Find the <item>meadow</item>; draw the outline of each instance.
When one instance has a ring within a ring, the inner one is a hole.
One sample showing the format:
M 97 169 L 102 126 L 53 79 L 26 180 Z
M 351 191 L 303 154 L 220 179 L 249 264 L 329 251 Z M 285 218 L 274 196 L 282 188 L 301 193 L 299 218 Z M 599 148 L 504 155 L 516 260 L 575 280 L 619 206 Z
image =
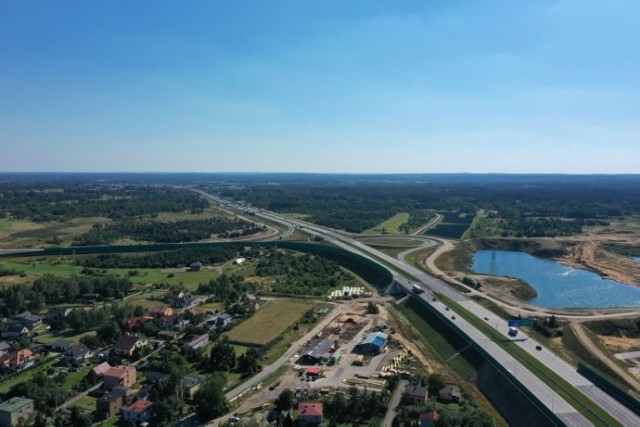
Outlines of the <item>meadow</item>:
M 234 342 L 250 344 L 261 346 L 266 344 L 279 336 L 289 327 L 299 320 L 305 312 L 312 308 L 312 304 L 303 302 L 288 300 L 275 300 L 270 302 L 264 307 L 257 311 L 254 315 L 231 330 L 228 334 L 229 339 Z

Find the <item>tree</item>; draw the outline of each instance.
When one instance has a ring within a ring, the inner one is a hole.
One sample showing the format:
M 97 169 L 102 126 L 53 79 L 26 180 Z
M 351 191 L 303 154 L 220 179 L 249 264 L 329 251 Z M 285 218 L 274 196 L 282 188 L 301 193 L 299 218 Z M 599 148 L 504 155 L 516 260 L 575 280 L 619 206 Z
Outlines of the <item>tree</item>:
M 446 384 L 444 378 L 441 374 L 437 373 L 433 373 L 428 376 L 427 384 L 428 383 L 429 388 L 430 392 L 434 394 L 436 393 L 443 388 Z
M 211 372 L 228 371 L 234 368 L 236 364 L 236 357 L 234 348 L 228 341 L 226 338 L 218 342 L 213 346 L 210 354 L 208 370 Z
M 379 312 L 379 310 L 378 305 L 371 301 L 367 304 L 366 312 L 369 314 L 378 314 Z
M 118 324 L 114 321 L 115 322 L 109 322 L 97 330 L 97 336 L 105 343 L 112 343 L 116 341 L 120 336 L 122 332 Z
M 224 394 L 223 389 L 225 382 L 225 377 L 221 374 L 210 375 L 200 389 L 194 394 L 193 401 L 196 408 L 196 413 L 200 421 L 204 422 L 210 420 L 223 414 L 227 411 L 229 407 L 228 402 Z
M 285 411 L 290 409 L 293 407 L 294 399 L 294 394 L 291 390 L 287 388 L 287 389 L 283 390 L 278 397 L 275 402 L 277 409 L 281 411 Z
M 249 348 L 245 353 L 238 357 L 238 364 L 237 368 L 239 372 L 243 373 L 248 376 L 254 374 L 259 371 L 259 366 L 258 361 L 260 357 L 259 351 L 254 348 Z

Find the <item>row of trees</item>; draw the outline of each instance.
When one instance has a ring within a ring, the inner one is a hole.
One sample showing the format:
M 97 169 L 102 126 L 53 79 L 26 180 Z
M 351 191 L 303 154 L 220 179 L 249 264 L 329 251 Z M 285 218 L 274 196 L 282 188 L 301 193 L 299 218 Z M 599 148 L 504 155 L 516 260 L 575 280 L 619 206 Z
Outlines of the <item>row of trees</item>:
M 83 257 L 78 259 L 79 264 L 87 267 L 100 269 L 121 268 L 172 268 L 182 265 L 188 265 L 193 262 L 197 261 L 211 264 L 225 262 L 232 259 L 236 256 L 236 250 L 229 246 L 214 246 L 216 247 L 198 248 L 187 248 L 149 254 L 147 255 L 133 255 L 105 254 L 94 256 Z
M 213 233 L 226 236 L 235 231 L 240 235 L 249 235 L 264 231 L 265 227 L 244 221 L 230 218 L 220 217 L 216 218 L 168 222 L 134 219 L 121 221 L 114 224 L 96 224 L 87 232 L 75 238 L 73 244 L 82 246 L 91 245 L 108 245 L 121 238 L 128 238 L 138 241 L 145 241 L 161 243 L 193 242 L 209 238 Z
M 126 296 L 132 289 L 132 282 L 127 279 L 111 275 L 92 277 L 77 276 L 71 277 L 61 277 L 50 275 L 46 275 L 36 279 L 32 286 L 21 284 L 0 289 L 0 313 L 6 316 L 10 316 L 26 310 L 38 311 L 48 304 L 71 303 L 83 300 L 83 295 L 90 294 L 96 294 L 104 298 L 115 298 L 120 299 Z

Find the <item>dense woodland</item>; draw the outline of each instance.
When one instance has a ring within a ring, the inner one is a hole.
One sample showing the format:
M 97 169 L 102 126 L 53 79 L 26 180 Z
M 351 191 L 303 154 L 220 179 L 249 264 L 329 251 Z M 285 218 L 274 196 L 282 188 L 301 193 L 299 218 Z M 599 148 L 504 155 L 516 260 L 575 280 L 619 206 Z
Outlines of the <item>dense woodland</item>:
M 137 241 L 146 241 L 160 243 L 192 242 L 207 239 L 216 234 L 223 238 L 251 235 L 265 230 L 265 227 L 237 219 L 219 217 L 217 218 L 164 222 L 132 219 L 119 222 L 115 224 L 95 224 L 90 231 L 74 239 L 73 244 L 78 246 L 95 245 L 108 245 L 121 238 L 127 238 Z
M 334 289 L 342 282 L 346 282 L 351 277 L 346 273 L 342 272 L 336 262 L 317 256 L 297 254 L 283 251 L 274 251 L 259 258 L 256 267 L 256 275 L 260 277 L 275 277 L 275 282 L 272 286 L 273 293 L 289 295 L 307 295 L 320 296 L 326 294 L 329 290 Z
M 68 220 L 77 217 L 93 217 L 122 218 L 153 214 L 161 212 L 181 212 L 186 210 L 194 212 L 200 211 L 208 206 L 208 202 L 200 196 L 188 190 L 165 187 L 139 186 L 115 186 L 80 184 L 70 184 L 53 187 L 49 184 L 35 184 L 31 186 L 13 183 L 0 183 L 0 215 L 12 217 L 16 219 L 30 219 L 36 221 Z
M 512 235 L 560 235 L 579 232 L 584 223 L 640 213 L 640 179 L 631 176 L 607 177 L 589 176 L 585 177 L 565 176 L 507 176 L 490 179 L 485 176 L 470 175 L 466 180 L 458 179 L 417 182 L 361 182 L 355 180 L 346 184 L 310 184 L 253 185 L 240 189 L 228 189 L 221 192 L 221 196 L 239 200 L 243 200 L 255 206 L 283 213 L 300 213 L 309 215 L 312 222 L 357 233 L 373 227 L 398 212 L 413 212 L 426 209 L 438 211 L 451 211 L 472 216 L 482 209 L 503 220 Z

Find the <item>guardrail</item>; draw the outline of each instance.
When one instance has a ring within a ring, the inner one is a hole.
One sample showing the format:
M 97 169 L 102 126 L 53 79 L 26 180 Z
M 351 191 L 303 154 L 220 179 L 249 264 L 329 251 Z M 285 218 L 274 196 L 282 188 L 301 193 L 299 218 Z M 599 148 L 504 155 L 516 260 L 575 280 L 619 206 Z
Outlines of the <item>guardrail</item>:
M 579 362 L 577 372 L 579 373 L 595 384 L 599 388 L 611 396 L 623 405 L 638 415 L 640 415 L 640 401 L 639 401 L 627 392 L 593 368 L 581 362 Z
M 554 426 L 567 426 L 564 422 L 522 383 L 479 344 L 477 343 L 456 325 L 451 322 L 447 317 L 422 298 L 416 295 L 411 295 L 411 299 L 420 303 L 420 305 L 428 310 L 442 321 L 449 326 L 451 331 L 456 334 L 476 351 L 494 368 L 508 381 L 516 387 Z

